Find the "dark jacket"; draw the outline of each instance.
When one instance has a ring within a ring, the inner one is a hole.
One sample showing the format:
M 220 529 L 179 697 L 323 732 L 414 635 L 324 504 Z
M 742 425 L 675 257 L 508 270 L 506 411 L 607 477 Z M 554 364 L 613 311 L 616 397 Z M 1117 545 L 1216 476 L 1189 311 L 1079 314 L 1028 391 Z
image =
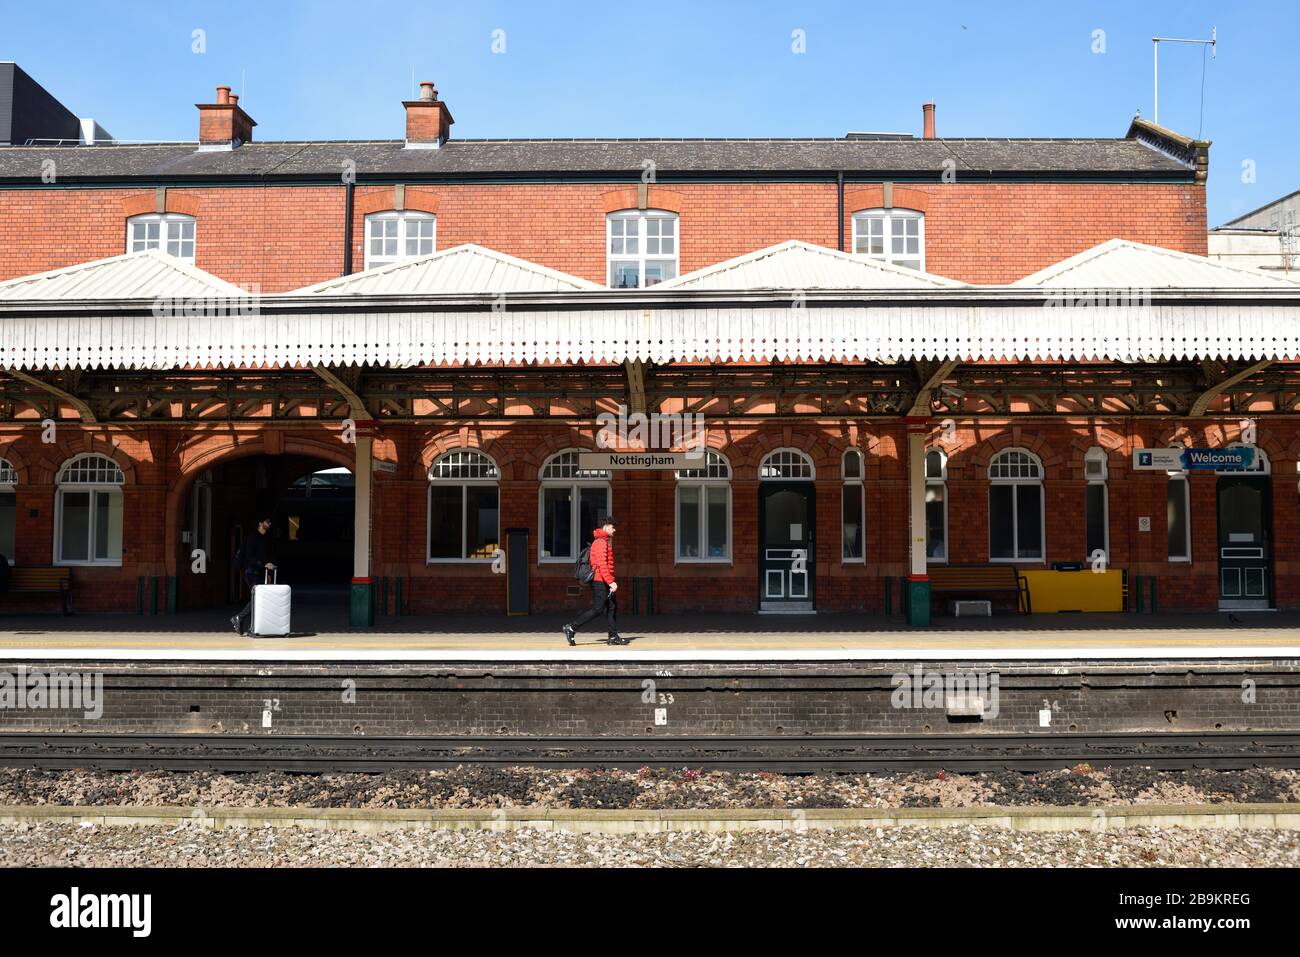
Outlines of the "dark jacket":
M 608 584 L 615 582 L 614 559 L 612 541 L 603 528 L 597 528 L 594 532 L 594 540 L 589 553 L 590 563 L 594 573 L 594 580 Z
M 243 543 L 244 575 L 247 582 L 254 583 L 261 583 L 265 575 L 265 566 L 270 560 L 270 545 L 268 536 L 255 530 Z

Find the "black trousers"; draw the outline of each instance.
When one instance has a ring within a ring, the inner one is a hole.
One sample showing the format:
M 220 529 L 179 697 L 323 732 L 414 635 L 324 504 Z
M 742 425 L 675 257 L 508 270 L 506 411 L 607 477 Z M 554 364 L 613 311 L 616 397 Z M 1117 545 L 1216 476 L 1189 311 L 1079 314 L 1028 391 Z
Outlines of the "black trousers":
M 608 634 L 609 638 L 617 635 L 617 605 L 616 592 L 610 590 L 608 584 L 600 581 L 592 581 L 592 594 L 593 598 L 592 607 L 583 612 L 572 624 L 575 631 L 602 614 L 606 615 Z
M 237 615 L 241 632 L 247 631 L 249 626 L 251 626 L 252 608 L 252 589 L 257 584 L 263 583 L 252 576 L 245 575 L 245 580 L 249 589 L 250 597 L 248 602 L 241 611 Z

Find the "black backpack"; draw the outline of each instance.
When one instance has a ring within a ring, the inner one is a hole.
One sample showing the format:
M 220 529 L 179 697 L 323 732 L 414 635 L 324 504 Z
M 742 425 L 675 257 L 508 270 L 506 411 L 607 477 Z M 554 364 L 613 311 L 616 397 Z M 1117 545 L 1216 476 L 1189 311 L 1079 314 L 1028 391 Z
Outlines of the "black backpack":
M 594 570 L 590 562 L 590 552 L 591 546 L 589 545 L 583 549 L 575 563 L 575 578 L 582 584 L 586 585 L 591 583 L 594 579 Z

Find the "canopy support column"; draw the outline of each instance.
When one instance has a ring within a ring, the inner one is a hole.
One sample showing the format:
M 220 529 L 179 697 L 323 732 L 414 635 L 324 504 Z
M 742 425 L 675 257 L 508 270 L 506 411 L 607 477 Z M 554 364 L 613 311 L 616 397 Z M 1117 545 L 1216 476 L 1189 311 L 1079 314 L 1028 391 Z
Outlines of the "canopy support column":
M 928 578 L 925 500 L 926 485 L 925 472 L 925 443 L 929 430 L 928 419 L 919 416 L 906 418 L 908 450 L 909 532 L 909 563 L 904 602 L 904 608 L 908 624 L 919 627 L 928 626 L 930 622 L 930 583 Z

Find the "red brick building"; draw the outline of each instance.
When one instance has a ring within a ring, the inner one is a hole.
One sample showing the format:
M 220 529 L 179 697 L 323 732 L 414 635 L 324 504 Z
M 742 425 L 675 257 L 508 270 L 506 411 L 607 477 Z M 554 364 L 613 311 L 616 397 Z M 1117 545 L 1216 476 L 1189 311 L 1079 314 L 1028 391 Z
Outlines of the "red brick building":
M 1205 249 L 1208 146 L 1136 119 L 1122 139 L 952 140 L 927 135 L 790 140 L 456 140 L 449 110 L 429 84 L 406 108 L 405 138 L 381 143 L 267 143 L 226 87 L 200 107 L 199 144 L 0 146 L 0 419 L 0 546 L 19 566 L 70 565 L 78 609 L 130 610 L 221 605 L 238 597 L 229 557 L 259 510 L 272 510 L 290 580 L 356 581 L 384 612 L 489 611 L 555 609 L 579 601 L 571 562 L 600 512 L 619 515 L 619 576 L 653 582 L 654 609 L 883 609 L 902 601 L 901 578 L 921 597 L 928 567 L 1001 564 L 1024 570 L 1101 559 L 1168 608 L 1296 606 L 1300 573 L 1294 327 L 1300 285 L 1208 263 Z M 711 455 L 683 470 L 583 472 L 573 455 L 596 448 L 601 414 L 703 415 Z M 1250 473 L 1136 469 L 1135 451 L 1172 445 L 1257 449 Z M 492 560 L 512 529 L 529 560 L 496 575 Z

